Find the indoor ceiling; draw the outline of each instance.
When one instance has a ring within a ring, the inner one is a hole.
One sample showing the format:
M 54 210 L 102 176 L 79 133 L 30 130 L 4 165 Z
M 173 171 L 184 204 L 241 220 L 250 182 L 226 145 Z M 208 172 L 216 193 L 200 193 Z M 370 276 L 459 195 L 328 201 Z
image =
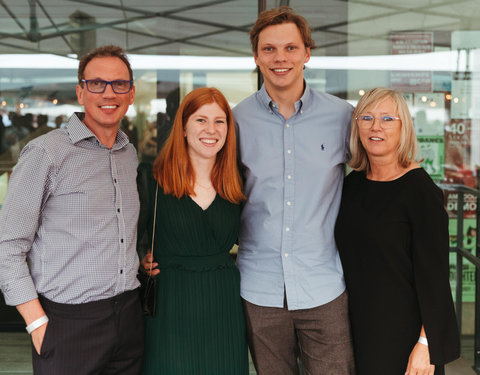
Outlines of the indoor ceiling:
M 390 30 L 409 31 L 435 31 L 435 45 L 448 48 L 450 43 L 450 32 L 456 30 L 480 30 L 480 5 L 478 0 L 381 0 L 377 1 L 359 0 L 221 0 L 213 1 L 199 0 L 0 0 L 0 54 L 27 53 L 52 53 L 60 55 L 79 55 L 101 44 L 116 44 L 126 48 L 129 53 L 167 55 L 250 56 L 251 52 L 247 33 L 255 20 L 260 4 L 266 8 L 283 5 L 290 5 L 307 18 L 312 26 L 314 39 L 319 48 L 313 54 L 338 56 L 356 54 L 368 47 L 364 54 L 375 54 L 375 41 L 382 42 L 388 40 Z M 384 53 L 384 48 L 379 48 L 379 53 Z
M 117 44 L 127 49 L 129 53 L 179 55 L 177 54 L 215 55 L 244 55 L 250 53 L 248 31 L 256 17 L 258 6 L 254 0 L 219 0 L 215 1 L 177 0 L 140 0 L 136 1 L 122 0 L 0 0 L 0 53 L 51 53 L 63 55 L 72 54 L 80 55 L 95 46 L 106 44 Z

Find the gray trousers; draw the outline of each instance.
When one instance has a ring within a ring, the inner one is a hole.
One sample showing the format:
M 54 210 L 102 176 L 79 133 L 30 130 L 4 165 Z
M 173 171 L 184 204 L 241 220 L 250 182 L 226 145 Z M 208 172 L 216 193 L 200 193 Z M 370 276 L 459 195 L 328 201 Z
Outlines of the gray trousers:
M 334 300 L 326 304 L 315 308 L 289 311 L 286 305 L 282 308 L 277 308 L 258 306 L 243 300 L 246 321 L 248 341 L 252 357 L 258 375 L 299 375 L 297 356 L 301 358 L 305 375 L 355 375 L 353 350 L 348 313 L 348 299 L 346 291 Z

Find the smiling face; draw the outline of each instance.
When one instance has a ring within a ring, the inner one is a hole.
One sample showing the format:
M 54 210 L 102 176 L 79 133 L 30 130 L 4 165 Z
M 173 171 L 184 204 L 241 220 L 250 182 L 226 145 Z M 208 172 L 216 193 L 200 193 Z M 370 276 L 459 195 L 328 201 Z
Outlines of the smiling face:
M 121 120 L 134 100 L 135 86 L 127 94 L 117 94 L 113 92 L 111 85 L 107 85 L 103 93 L 92 93 L 87 90 L 86 83 L 83 86 L 77 85 L 76 89 L 78 101 L 80 105 L 84 106 L 85 112 L 84 124 L 95 134 L 103 133 L 105 129 L 112 129 L 116 130 Z M 95 57 L 86 66 L 84 73 L 84 80 L 99 79 L 108 81 L 119 80 L 130 80 L 129 72 L 125 64 L 118 57 Z
M 306 48 L 300 32 L 295 23 L 283 23 L 276 25 L 268 26 L 260 32 L 258 40 L 258 47 L 255 56 L 255 62 L 263 75 L 266 89 L 270 96 L 274 98 L 276 93 L 287 92 L 291 92 L 297 101 L 303 93 L 303 68 L 305 63 L 309 61 L 310 57 L 310 48 Z
M 401 130 L 402 124 L 400 120 L 396 120 L 390 127 L 385 129 L 380 126 L 380 117 L 388 115 L 399 117 L 397 108 L 392 98 L 387 97 L 374 105 L 368 107 L 361 113 L 375 116 L 375 123 L 370 128 L 358 128 L 360 140 L 366 152 L 371 163 L 379 158 L 384 162 L 395 162 L 399 159 L 397 153 L 401 137 Z
M 221 150 L 225 143 L 227 132 L 227 115 L 217 103 L 213 102 L 202 106 L 188 118 L 184 128 L 184 135 L 186 139 L 188 148 L 188 155 L 193 162 L 203 159 L 215 161 L 217 153 Z

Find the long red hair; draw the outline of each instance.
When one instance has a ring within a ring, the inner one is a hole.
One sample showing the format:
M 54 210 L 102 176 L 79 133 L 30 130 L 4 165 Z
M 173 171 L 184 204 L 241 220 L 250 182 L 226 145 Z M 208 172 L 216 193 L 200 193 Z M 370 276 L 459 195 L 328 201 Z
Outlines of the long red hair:
M 192 114 L 205 104 L 217 103 L 227 116 L 227 132 L 225 144 L 218 153 L 211 175 L 212 185 L 221 197 L 233 203 L 238 203 L 245 199 L 242 189 L 242 181 L 237 167 L 236 144 L 236 138 L 233 114 L 225 97 L 217 88 L 196 88 L 184 98 L 177 111 L 171 132 L 153 165 L 153 174 L 166 194 L 170 194 L 180 198 L 186 195 L 194 195 L 195 172 L 188 156 L 188 146 L 184 134 L 185 125 Z

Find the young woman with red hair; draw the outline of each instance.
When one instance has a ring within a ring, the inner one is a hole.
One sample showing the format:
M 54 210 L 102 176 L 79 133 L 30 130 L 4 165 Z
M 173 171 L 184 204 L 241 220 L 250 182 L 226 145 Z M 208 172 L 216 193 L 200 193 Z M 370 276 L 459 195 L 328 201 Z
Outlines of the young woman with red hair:
M 149 253 L 142 259 L 142 267 L 157 278 L 157 312 L 155 317 L 146 317 L 146 347 L 143 374 L 248 374 L 248 361 L 245 328 L 239 289 L 239 273 L 229 252 L 236 240 L 238 232 L 240 209 L 239 203 L 244 199 L 241 180 L 237 167 L 235 130 L 232 112 L 223 94 L 215 88 L 198 88 L 186 96 L 178 109 L 170 135 L 155 161 L 151 172 L 145 167 L 139 171 L 139 191 L 143 209 L 148 208 L 147 219 L 140 219 L 139 238 L 147 228 L 152 233 L 155 202 L 157 200 L 153 255 Z M 144 179 L 145 171 L 148 178 Z

